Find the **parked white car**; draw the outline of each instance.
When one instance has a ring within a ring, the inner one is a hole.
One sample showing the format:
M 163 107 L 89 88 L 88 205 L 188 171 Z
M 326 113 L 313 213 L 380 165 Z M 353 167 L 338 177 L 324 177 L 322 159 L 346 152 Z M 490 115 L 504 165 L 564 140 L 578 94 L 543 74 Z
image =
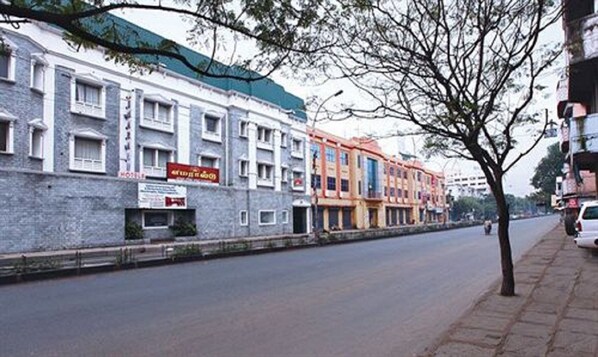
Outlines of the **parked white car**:
M 577 232 L 574 240 L 578 247 L 585 248 L 598 248 L 598 201 L 590 201 L 584 203 L 581 208 L 578 218 L 576 221 L 575 226 Z

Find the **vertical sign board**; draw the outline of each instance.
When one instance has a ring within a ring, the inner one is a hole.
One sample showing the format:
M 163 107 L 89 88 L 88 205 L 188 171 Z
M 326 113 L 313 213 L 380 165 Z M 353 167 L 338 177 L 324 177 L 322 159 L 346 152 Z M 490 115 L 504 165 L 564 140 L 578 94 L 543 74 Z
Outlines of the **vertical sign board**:
M 187 209 L 187 188 L 184 186 L 164 184 L 142 183 L 138 183 L 138 196 L 139 208 L 164 209 Z

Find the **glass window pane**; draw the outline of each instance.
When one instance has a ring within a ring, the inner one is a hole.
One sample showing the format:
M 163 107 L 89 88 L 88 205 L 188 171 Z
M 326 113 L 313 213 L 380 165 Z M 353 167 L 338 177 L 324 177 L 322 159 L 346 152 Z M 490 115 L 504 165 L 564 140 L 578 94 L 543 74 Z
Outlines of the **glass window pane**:
M 154 112 L 155 104 L 153 103 L 154 102 L 144 101 L 144 111 L 143 109 L 144 118 L 149 118 L 153 119 L 154 117 Z
M 4 78 L 8 78 L 9 68 L 10 56 L 8 55 L 0 55 L 0 77 Z
M 159 105 L 158 107 L 159 113 L 158 111 L 159 119 L 159 120 L 163 122 L 168 123 L 170 122 L 169 111 L 170 108 L 167 106 L 163 105 Z
M 166 163 L 170 160 L 170 152 L 160 150 L 159 152 L 158 150 L 158 167 L 166 167 Z
M 217 133 L 218 127 L 218 118 L 206 116 L 205 120 L 206 126 L 206 131 L 213 133 Z
M 8 149 L 8 137 L 9 123 L 7 122 L 0 122 L 0 151 L 6 152 Z
M 154 157 L 155 151 L 154 149 L 150 149 L 144 148 L 143 150 L 144 166 L 154 166 Z
M 166 212 L 144 212 L 144 226 L 147 227 L 167 227 L 169 222 L 168 221 L 168 213 Z
M 101 142 L 97 140 L 81 138 L 75 138 L 75 157 L 80 159 L 95 160 L 101 160 Z
M 42 155 L 41 149 L 42 145 L 42 131 L 38 129 L 35 129 L 32 134 L 32 151 L 31 149 L 32 156 L 37 157 L 41 157 Z

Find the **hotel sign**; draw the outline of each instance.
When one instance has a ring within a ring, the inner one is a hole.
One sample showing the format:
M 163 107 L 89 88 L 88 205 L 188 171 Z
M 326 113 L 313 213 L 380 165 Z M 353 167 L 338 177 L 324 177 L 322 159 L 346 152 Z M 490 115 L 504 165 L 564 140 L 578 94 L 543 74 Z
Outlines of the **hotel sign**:
M 138 183 L 138 200 L 139 208 L 164 209 L 187 209 L 187 188 L 183 186 L 162 184 Z
M 219 184 L 219 169 L 174 163 L 168 162 L 167 165 L 167 178 L 170 179 L 182 180 L 195 181 L 201 181 Z

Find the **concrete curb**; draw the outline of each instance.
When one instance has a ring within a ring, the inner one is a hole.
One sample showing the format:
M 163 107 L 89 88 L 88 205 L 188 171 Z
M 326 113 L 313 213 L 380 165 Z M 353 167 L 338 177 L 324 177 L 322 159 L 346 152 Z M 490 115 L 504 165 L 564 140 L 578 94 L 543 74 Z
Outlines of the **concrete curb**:
M 407 226 L 398 228 L 388 228 L 331 232 L 324 233 L 319 244 L 314 241 L 313 236 L 303 235 L 289 235 L 273 237 L 251 237 L 240 239 L 178 242 L 163 244 L 128 245 L 116 247 L 95 248 L 76 250 L 41 252 L 0 255 L 0 285 L 48 279 L 157 266 L 179 263 L 259 254 L 340 244 L 397 238 L 413 235 L 476 226 L 480 222 L 465 222 L 448 225 Z

